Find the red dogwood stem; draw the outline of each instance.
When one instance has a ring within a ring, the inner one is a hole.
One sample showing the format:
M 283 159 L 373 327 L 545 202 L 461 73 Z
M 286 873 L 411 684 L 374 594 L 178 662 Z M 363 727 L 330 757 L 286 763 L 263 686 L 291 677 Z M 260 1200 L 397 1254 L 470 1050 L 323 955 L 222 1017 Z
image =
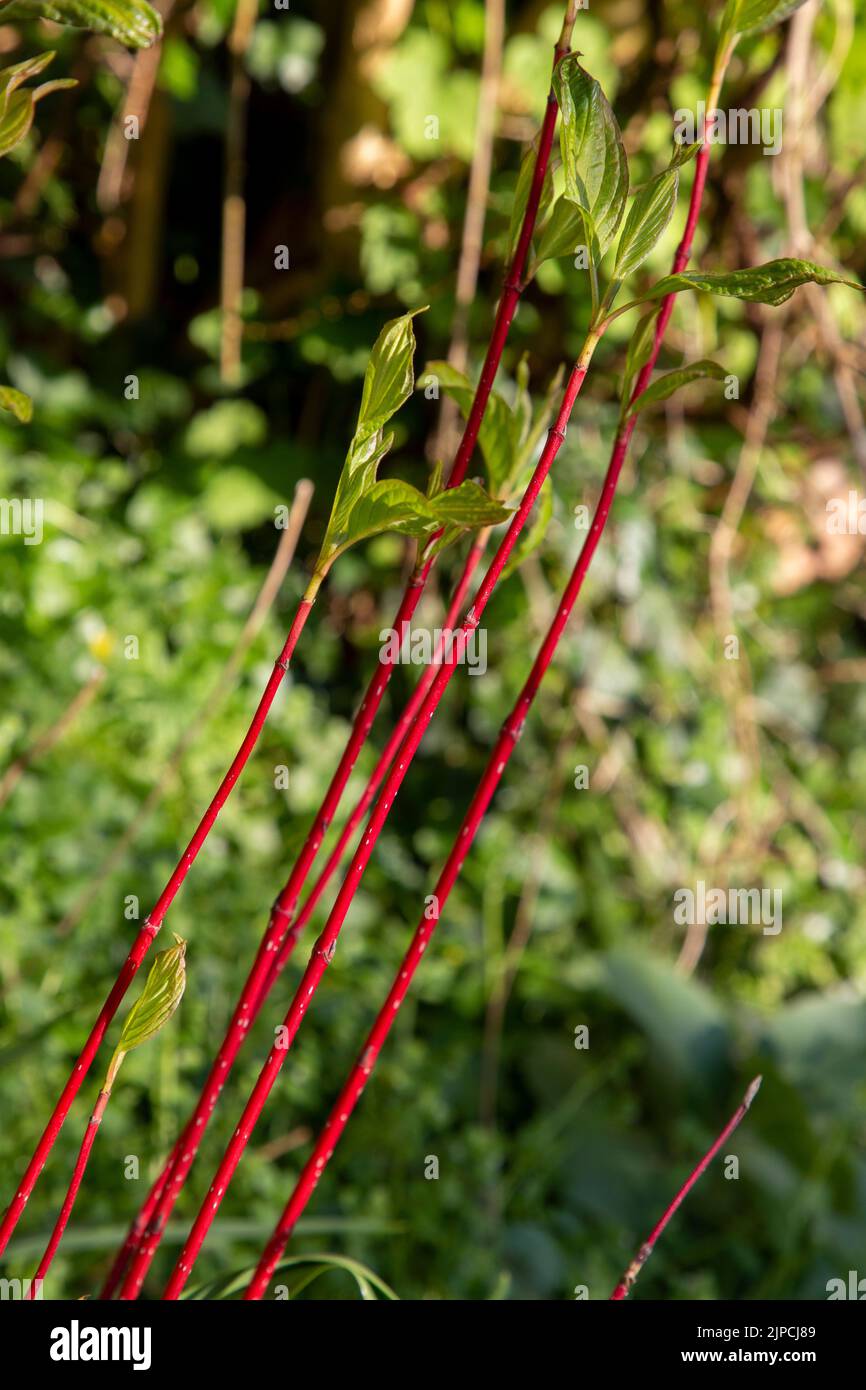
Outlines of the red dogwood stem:
M 300 1214 L 304 1209 L 361 1094 L 472 843 L 520 735 L 526 717 L 570 617 L 608 517 L 636 421 L 632 414 L 619 428 L 590 530 L 551 624 L 518 700 L 505 722 L 441 874 L 434 893 L 435 916 L 421 919 L 388 995 L 354 1067 L 337 1100 L 292 1193 L 245 1294 L 247 1300 L 262 1298 Z M 698 155 L 685 229 L 672 263 L 676 274 L 688 263 L 704 190 L 709 149 L 706 139 Z M 632 402 L 646 389 L 655 365 L 674 301 L 673 294 L 662 302 L 650 357 L 639 374 L 632 395 Z M 717 96 L 721 78 L 714 77 L 710 95 Z M 707 103 L 712 110 L 716 99 Z
M 190 1118 L 136 1218 L 102 1292 L 101 1299 L 109 1299 L 120 1283 L 120 1299 L 131 1300 L 138 1296 L 177 1199 L 196 1156 L 206 1128 L 228 1076 L 250 1028 L 286 962 L 328 879 L 323 875 L 289 932 L 280 917 L 292 910 L 277 900 L 266 932 L 244 986 L 225 1035 Z M 284 891 L 294 903 L 327 827 L 319 812 L 315 837 L 309 835 Z M 469 551 L 446 617 L 446 629 L 454 625 L 485 546 L 475 541 Z M 426 669 L 394 733 L 411 722 L 436 672 L 435 664 Z M 356 825 L 377 789 L 368 794 L 373 777 L 352 817 Z M 379 691 L 379 700 L 392 670 L 390 664 L 380 663 L 372 685 L 376 688 L 380 674 L 386 672 Z M 409 629 L 409 617 L 398 615 L 398 633 Z M 380 759 L 376 772 L 381 780 L 387 770 Z M 368 733 L 372 716 L 364 720 L 364 739 Z M 357 756 L 355 747 L 343 785 Z M 382 758 L 394 742 L 393 734 Z
M 103 1037 L 161 926 L 169 908 L 254 749 L 277 691 L 283 680 L 298 640 L 311 610 L 313 599 L 311 595 L 301 601 L 290 630 L 242 743 L 210 804 L 154 907 L 144 922 L 76 1062 L 0 1226 L 0 1254 L 5 1250 L 77 1094 L 87 1075 L 101 1044 Z
M 759 1074 L 750 1084 L 742 1102 L 711 1147 L 705 1154 L 676 1195 L 611 1294 L 609 1301 L 618 1301 L 626 1298 L 642 1268 L 652 1253 L 654 1246 L 679 1206 L 730 1136 L 736 1129 L 748 1111 L 760 1087 L 762 1078 Z
M 546 443 L 521 502 L 475 596 L 475 601 L 464 619 L 445 663 L 438 668 L 433 682 L 385 780 L 361 843 L 355 854 L 324 929 L 314 947 L 306 969 L 284 1021 L 282 1031 L 261 1072 L 163 1295 L 167 1299 L 176 1299 L 184 1287 L 227 1188 L 312 997 L 333 956 L 339 932 L 379 834 L 414 755 L 509 558 L 564 438 L 568 419 L 587 372 L 598 335 L 590 334 L 569 378 L 554 426 L 548 432 Z
M 440 641 L 432 662 L 425 667 L 411 696 L 389 736 L 363 791 L 295 921 L 287 933 L 276 960 L 272 964 L 272 974 L 265 986 L 268 994 L 276 978 L 288 962 L 301 932 L 308 921 L 332 875 L 338 869 L 347 846 L 367 812 L 408 730 L 413 723 L 442 661 L 443 645 Z M 486 549 L 486 540 L 476 540 L 469 551 L 465 565 L 446 614 L 443 626 L 444 632 L 453 632 L 468 594 L 469 586 Z
M 184 1135 L 182 1134 L 175 1144 L 130 1227 L 126 1237 L 116 1255 L 100 1295 L 100 1300 L 110 1300 L 122 1283 L 130 1263 L 145 1232 L 163 1192 L 174 1161 L 180 1151 Z
M 110 1096 L 110 1090 L 101 1090 L 85 1131 L 70 1183 L 59 1215 L 35 1275 L 26 1294 L 26 1299 L 35 1299 L 48 1272 L 69 1220 L 85 1173 L 94 1141 Z
M 140 1211 L 133 1225 L 143 1233 L 134 1238 L 132 1228 L 124 1243 L 124 1266 L 130 1266 L 121 1288 L 122 1299 L 136 1298 L 160 1242 L 166 1222 L 187 1177 L 205 1129 L 248 1030 L 290 956 L 301 932 L 369 807 L 407 728 L 412 722 L 436 671 L 430 669 L 429 679 L 423 678 L 389 741 L 362 796 L 351 815 L 300 916 L 294 920 L 297 903 L 358 758 L 373 725 L 392 672 L 391 661 L 381 660 L 356 714 L 350 738 L 290 876 L 273 905 L 267 927 L 216 1058 L 182 1138 L 144 1202 L 151 1209 L 144 1222 Z M 475 394 L 448 480 L 451 488 L 465 479 L 523 286 L 523 279 L 554 138 L 558 106 L 552 85 L 549 91 L 527 203 L 516 248 L 510 265 Z M 392 626 L 397 633 L 407 631 L 434 564 L 430 560 L 411 576 Z M 554 52 L 553 71 L 568 52 L 577 8 L 570 2 Z M 481 554 L 473 546 L 461 579 L 464 596 Z M 117 1260 L 101 1296 L 109 1298 L 117 1286 Z M 156 1184 L 162 1189 L 154 1199 Z M 459 597 L 454 612 L 463 604 Z

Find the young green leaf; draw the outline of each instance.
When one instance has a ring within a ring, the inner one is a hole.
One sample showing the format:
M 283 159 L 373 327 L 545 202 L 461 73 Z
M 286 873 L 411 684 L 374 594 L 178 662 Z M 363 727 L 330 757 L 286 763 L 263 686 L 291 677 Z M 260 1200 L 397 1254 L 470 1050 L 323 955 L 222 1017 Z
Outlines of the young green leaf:
M 700 149 L 703 141 L 698 140 L 693 142 L 675 142 L 674 152 L 671 158 L 669 169 L 681 169 L 695 157 Z
M 627 407 L 626 414 L 636 414 L 672 396 L 677 390 L 695 380 L 710 378 L 721 380 L 725 378 L 725 371 L 720 365 L 709 359 L 702 359 L 686 366 L 672 371 L 660 377 L 645 389 L 631 405 Z
M 453 525 L 472 530 L 499 524 L 512 516 L 511 510 L 499 501 L 493 498 L 474 480 L 465 480 L 459 486 L 442 491 L 428 501 L 437 525 Z
M 541 543 L 547 531 L 553 512 L 553 488 L 549 475 L 542 485 L 531 524 L 523 530 L 502 573 L 502 580 L 506 579 L 521 566 L 524 561 Z
M 22 423 L 29 423 L 33 414 L 33 404 L 31 399 L 21 391 L 7 385 L 0 385 L 0 408 L 11 413 Z
M 88 29 L 111 37 L 130 48 L 142 49 L 150 47 L 162 34 L 162 20 L 158 13 L 144 0 L 13 0 L 7 4 L 0 4 L 0 18 L 4 22 L 11 20 L 47 19 L 62 25 Z
M 176 936 L 176 945 L 158 953 L 155 957 L 142 992 L 128 1014 L 123 1027 L 117 1050 L 124 1054 L 150 1040 L 172 1016 L 179 1004 L 185 989 L 186 980 L 185 961 L 186 941 Z
M 393 435 L 383 436 L 383 427 L 410 395 L 414 384 L 413 360 L 415 348 L 413 319 L 420 309 L 405 314 L 387 323 L 376 341 L 367 364 L 357 425 L 337 487 L 325 538 L 316 565 L 316 572 L 320 577 L 326 572 L 336 555 L 357 537 L 358 528 L 352 524 L 352 512 L 366 492 L 375 484 L 378 467 L 393 442 Z
M 510 265 L 516 251 L 525 214 L 537 159 L 538 149 L 538 137 L 528 147 L 522 159 L 512 202 L 509 230 L 507 259 Z M 546 167 L 536 222 L 536 228 L 541 226 L 551 202 L 553 194 L 552 170 L 549 161 Z
M 620 237 L 611 285 L 607 298 L 611 304 L 621 284 L 642 264 L 658 242 L 668 225 L 675 209 L 678 194 L 679 170 L 697 154 L 702 142 L 676 144 L 667 168 L 633 191 L 633 200 Z
M 539 241 L 536 255 L 530 266 L 528 278 L 533 278 L 538 268 L 544 261 L 568 255 L 575 255 L 579 247 L 585 244 L 586 238 L 584 215 L 581 209 L 563 195 L 555 203 L 550 217 L 544 227 Z
M 862 290 L 863 286 L 827 268 L 808 261 L 792 258 L 781 258 L 757 267 L 730 272 L 686 272 L 666 277 L 651 288 L 639 303 L 663 298 L 685 289 L 694 289 L 751 302 L 777 306 L 789 299 L 797 288 L 808 283 L 823 285 L 838 283 Z
M 619 242 L 612 280 L 620 284 L 639 268 L 649 255 L 668 226 L 676 206 L 679 178 L 677 169 L 669 168 L 653 178 L 636 194 L 629 210 Z
M 591 261 L 596 267 L 613 239 L 621 221 L 628 192 L 628 167 L 618 123 L 599 83 L 581 67 L 576 55 L 570 55 L 559 64 L 554 80 L 561 113 L 560 139 L 565 176 L 565 196 L 582 210 Z
M 628 345 L 620 397 L 623 413 L 628 405 L 636 379 L 651 355 L 655 334 L 655 328 L 658 309 L 652 309 L 640 320 Z
M 504 397 L 492 390 L 479 432 L 478 441 L 486 466 L 490 493 L 498 497 L 507 480 L 514 463 L 515 453 L 519 443 L 520 421 L 511 410 Z M 464 418 L 468 417 L 474 397 L 474 390 L 468 378 L 444 360 L 427 363 L 424 379 L 434 375 L 440 388 L 456 402 Z
M 804 4 L 806 0 L 728 0 L 722 19 L 721 31 L 724 36 L 740 35 L 745 36 L 768 29 L 782 22 Z
M 14 91 L 32 77 L 39 75 L 52 61 L 56 55 L 54 51 L 47 51 L 6 68 L 0 71 L 0 116 L 6 111 L 9 99 Z
M 55 56 L 54 52 L 47 52 L 3 70 L 0 74 L 0 157 L 9 153 L 24 140 L 31 128 L 34 119 L 36 103 L 51 92 L 76 85 L 75 79 L 61 79 L 43 84 L 35 89 L 23 88 L 23 83 L 42 72 Z

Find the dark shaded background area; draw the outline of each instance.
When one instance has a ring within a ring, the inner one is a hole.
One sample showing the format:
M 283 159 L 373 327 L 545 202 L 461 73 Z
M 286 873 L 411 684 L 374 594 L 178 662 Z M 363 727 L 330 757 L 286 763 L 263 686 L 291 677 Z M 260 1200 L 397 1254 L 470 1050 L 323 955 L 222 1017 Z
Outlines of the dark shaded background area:
M 757 1070 L 765 1086 L 734 1144 L 739 1180 L 714 1165 L 643 1273 L 637 1298 L 825 1298 L 827 1281 L 862 1267 L 866 1230 L 864 843 L 866 616 L 861 534 L 830 534 L 826 503 L 864 490 L 864 302 L 842 289 L 801 292 L 779 312 L 682 296 L 666 342 L 665 365 L 712 355 L 741 380 L 738 400 L 699 385 L 642 420 L 610 524 L 581 604 L 381 1063 L 295 1241 L 298 1251 L 337 1250 L 366 1261 L 404 1297 L 569 1298 L 579 1284 L 601 1299 Z M 4 378 L 35 398 L 31 426 L 0 418 L 0 495 L 45 498 L 44 544 L 0 536 L 0 768 L 24 754 L 90 686 L 92 694 L 0 808 L 0 1165 L 9 1191 L 136 927 L 134 896 L 144 916 L 237 744 L 314 558 L 354 420 L 367 353 L 385 319 L 420 304 L 418 366 L 449 351 L 484 32 L 482 0 L 382 0 L 262 10 L 248 54 L 244 343 L 238 381 L 220 379 L 220 256 L 232 3 L 205 1 L 173 7 L 160 62 L 53 26 L 0 27 L 2 62 L 56 47 L 52 76 L 75 74 L 80 86 L 40 103 L 34 135 L 0 166 L 0 346 Z M 203 1079 L 273 900 L 318 805 L 397 601 L 409 557 L 400 538 L 379 538 L 337 566 L 255 757 L 168 919 L 189 941 L 190 988 L 172 1027 L 124 1068 L 48 1292 L 73 1298 L 93 1291 Z M 241 1268 L 257 1255 L 383 995 L 578 552 L 574 508 L 594 503 L 616 422 L 616 394 L 630 319 L 605 339 L 554 476 L 554 518 L 544 543 L 489 605 L 487 676 L 455 678 L 400 796 L 334 961 L 198 1266 L 203 1280 Z M 853 1 L 810 2 L 792 25 L 741 45 L 723 104 L 786 110 L 782 154 L 737 145 L 715 149 L 696 261 L 707 269 L 749 265 L 793 250 L 866 281 L 866 33 Z M 637 184 L 667 157 L 673 112 L 703 96 L 720 5 L 599 0 L 578 17 L 576 45 L 616 106 Z M 559 4 L 509 4 L 478 285 L 468 309 L 469 374 L 477 374 L 499 291 L 516 168 L 543 110 Z M 506 393 L 526 352 L 536 395 L 579 345 L 589 306 L 585 277 L 566 260 L 546 264 L 519 310 L 500 381 Z M 306 476 L 317 489 L 298 555 L 229 699 L 200 719 L 275 552 L 274 511 Z M 244 1050 L 175 1217 L 177 1238 L 186 1232 L 307 955 L 302 951 Z M 672 895 L 702 878 L 708 885 L 782 889 L 784 930 L 675 924 Z M 43 1177 L 3 1273 L 29 1275 L 56 1213 L 99 1076 L 94 1074 Z M 387 470 L 422 484 L 441 443 L 439 405 L 419 394 L 401 413 Z M 201 725 L 168 792 L 110 873 L 101 868 L 194 719 Z M 404 667 L 393 678 L 375 739 L 380 748 L 418 672 Z M 433 625 L 463 556 L 445 559 L 420 618 Z M 118 133 L 130 91 L 149 100 L 139 140 Z M 663 275 L 682 227 L 682 207 L 645 270 Z M 331 1273 L 304 1296 L 355 1297 L 347 1275 Z M 148 1288 L 156 1295 L 177 1245 L 167 1239 Z M 275 246 L 289 247 L 290 271 L 274 269 Z M 439 140 L 423 139 L 426 116 L 440 118 Z M 350 784 L 360 793 L 371 753 Z

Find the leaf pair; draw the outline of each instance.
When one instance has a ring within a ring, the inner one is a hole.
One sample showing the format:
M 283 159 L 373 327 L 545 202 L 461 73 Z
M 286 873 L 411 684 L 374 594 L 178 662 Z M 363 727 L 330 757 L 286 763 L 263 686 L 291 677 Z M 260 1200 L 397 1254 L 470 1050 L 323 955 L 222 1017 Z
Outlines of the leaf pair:
M 696 154 L 701 142 L 675 147 L 669 166 L 636 190 L 627 217 L 625 211 L 629 193 L 629 168 L 619 125 L 598 81 L 584 70 L 575 54 L 559 64 L 554 80 L 561 111 L 560 139 L 566 187 L 542 234 L 535 266 L 548 257 L 576 249 L 575 243 L 581 236 L 587 252 L 595 318 L 602 304 L 597 280 L 601 263 L 622 226 L 611 283 L 603 302 L 611 305 L 623 282 L 643 264 L 667 228 L 676 206 L 680 169 Z
M 0 71 L 0 157 L 8 154 L 26 138 L 33 124 L 36 104 L 45 96 L 55 91 L 76 86 L 75 79 L 60 79 L 47 82 L 35 88 L 25 88 L 24 83 L 40 74 L 51 62 L 55 56 L 55 52 L 46 52 Z M 5 15 L 5 11 L 0 11 L 0 15 Z
M 180 1003 L 186 984 L 185 956 L 186 941 L 176 936 L 174 946 L 160 952 L 155 956 L 141 995 L 130 1010 L 124 1023 L 120 1039 L 110 1062 L 103 1090 L 110 1091 L 122 1061 L 128 1052 L 150 1040 L 170 1019 Z
M 463 530 L 495 524 L 507 518 L 508 511 L 471 480 L 451 489 L 442 489 L 440 471 L 434 474 L 426 494 L 401 479 L 378 480 L 378 468 L 393 444 L 393 434 L 384 432 L 386 424 L 410 396 L 414 386 L 414 354 L 416 346 L 413 325 L 415 310 L 387 323 L 375 343 L 366 370 L 358 420 L 339 481 L 325 537 L 314 571 L 319 582 L 338 555 L 359 541 L 389 529 L 410 535 L 425 543 L 444 527 L 449 543 Z
M 62 25 L 88 29 L 111 37 L 130 48 L 142 49 L 150 47 L 162 34 L 162 18 L 145 0 L 11 0 L 8 4 L 0 3 L 0 21 L 46 19 Z

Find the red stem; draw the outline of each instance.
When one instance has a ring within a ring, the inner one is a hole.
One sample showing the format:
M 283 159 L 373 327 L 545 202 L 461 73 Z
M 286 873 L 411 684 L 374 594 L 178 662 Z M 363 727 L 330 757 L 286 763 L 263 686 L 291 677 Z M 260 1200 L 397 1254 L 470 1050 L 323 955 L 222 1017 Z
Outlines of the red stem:
M 26 1298 L 32 1300 L 38 1296 L 41 1284 L 48 1272 L 69 1220 L 86 1170 L 90 1155 L 110 1094 L 109 1090 L 101 1090 L 84 1134 L 70 1183 L 54 1228 L 34 1277 L 26 1294 Z
M 144 1202 L 151 1209 L 143 1222 L 141 1211 L 133 1224 L 145 1233 L 137 1239 L 130 1230 L 124 1243 L 124 1266 L 130 1264 L 119 1295 L 124 1299 L 136 1298 L 164 1233 L 165 1225 L 195 1159 L 202 1136 L 248 1030 L 290 956 L 298 938 L 372 800 L 433 679 L 434 670 L 429 667 L 386 746 L 367 788 L 344 828 L 297 921 L 293 920 L 297 902 L 378 712 L 392 669 L 390 661 L 380 661 L 356 716 L 350 738 L 292 872 L 272 907 L 270 919 L 216 1058 L 182 1138 Z M 547 101 L 526 209 L 472 404 L 448 480 L 449 488 L 462 483 L 470 462 L 516 308 L 522 292 L 522 283 L 555 133 L 558 105 L 551 85 Z M 410 579 L 392 626 L 399 634 L 408 628 L 434 563 L 428 560 Z M 553 70 L 567 53 L 573 19 L 570 8 L 554 53 Z M 480 556 L 472 547 L 461 581 L 463 593 L 455 604 L 458 611 Z M 117 1260 L 101 1296 L 106 1299 L 117 1288 Z
M 762 1077 L 758 1075 L 750 1084 L 742 1102 L 711 1147 L 705 1154 L 676 1195 L 611 1294 L 609 1301 L 618 1301 L 626 1298 L 642 1268 L 650 1256 L 657 1241 L 681 1203 L 709 1165 L 718 1152 L 746 1115 L 761 1085 Z
M 437 912 L 430 918 L 422 917 L 388 994 L 358 1059 L 337 1100 L 292 1193 L 245 1294 L 246 1300 L 262 1298 L 299 1216 L 306 1205 L 361 1094 L 472 843 L 495 790 L 519 738 L 523 725 L 573 609 L 608 517 L 636 421 L 632 414 L 619 428 L 590 530 L 551 624 L 516 703 L 506 720 L 433 893 Z M 688 261 L 705 185 L 709 148 L 706 138 L 697 159 L 685 230 L 673 261 L 674 273 L 679 273 Z M 632 402 L 645 390 L 653 371 L 675 298 L 671 294 L 661 304 L 651 356 L 636 380 Z
M 588 368 L 588 358 L 573 367 L 555 423 L 551 429 L 528 487 L 484 577 L 445 663 L 438 668 L 429 690 L 387 776 L 363 836 L 322 933 L 314 947 L 307 966 L 284 1021 L 282 1034 L 268 1056 L 168 1283 L 163 1298 L 176 1299 L 184 1287 L 207 1234 L 312 997 L 334 955 L 339 932 L 381 830 L 414 755 L 511 554 L 554 459 L 564 441 L 567 423 Z
M 248 1032 L 282 970 L 325 885 L 333 855 L 296 921 L 286 930 L 303 884 L 327 828 L 327 824 L 373 720 L 368 708 L 372 697 L 368 690 L 345 754 L 291 875 L 274 906 L 267 929 L 219 1049 L 193 1111 L 124 1242 L 122 1268 L 119 1255 L 100 1298 L 109 1299 L 117 1286 L 119 1269 L 121 1300 L 131 1300 L 138 1296 L 173 1209 L 196 1156 L 206 1128 L 228 1076 Z M 446 619 L 446 627 L 453 626 L 484 548 L 476 542 L 470 549 Z M 389 766 L 381 764 L 394 744 L 393 734 L 349 824 L 357 823 L 376 791 L 370 788 L 378 773 L 380 781 Z M 406 714 L 417 709 L 436 672 L 435 664 L 427 668 L 395 731 L 405 726 Z M 421 590 L 417 586 L 408 588 L 394 628 L 401 633 L 410 620 L 405 610 L 405 597 L 413 596 L 413 610 Z M 380 663 L 372 684 L 380 699 L 391 673 L 390 663 Z M 337 794 L 334 788 L 347 762 Z M 344 830 L 340 844 L 347 838 Z
M 252 752 L 278 689 L 283 680 L 296 645 L 312 607 L 306 599 L 300 604 L 285 643 L 240 748 L 156 904 L 142 926 L 67 1081 L 0 1227 L 0 1255 L 4 1251 L 64 1123 L 73 1102 L 98 1051 L 104 1035 L 115 1015 L 140 965 L 160 929 L 167 911 Z
M 181 1148 L 184 1137 L 184 1131 L 175 1144 L 130 1227 L 125 1239 L 118 1251 L 100 1295 L 100 1300 L 111 1300 L 121 1284 L 163 1192 L 173 1163 Z

